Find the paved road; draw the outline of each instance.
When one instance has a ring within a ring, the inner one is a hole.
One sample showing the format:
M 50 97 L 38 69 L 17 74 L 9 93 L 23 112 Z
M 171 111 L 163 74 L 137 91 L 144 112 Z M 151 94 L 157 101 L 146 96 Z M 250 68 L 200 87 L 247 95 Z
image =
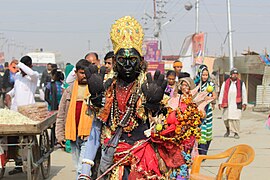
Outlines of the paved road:
M 235 139 L 232 137 L 228 138 L 224 138 L 223 136 L 225 132 L 225 127 L 222 119 L 218 119 L 221 117 L 221 112 L 217 110 L 214 112 L 213 139 L 210 149 L 209 154 L 214 154 L 219 153 L 233 146 L 240 144 L 248 144 L 254 148 L 256 153 L 254 161 L 248 166 L 243 168 L 241 175 L 241 179 L 246 180 L 258 180 L 269 179 L 270 175 L 270 130 L 265 128 L 265 122 L 268 116 L 268 113 L 260 113 L 251 111 L 251 107 L 248 110 L 244 112 L 240 127 L 241 127 L 240 139 Z M 226 161 L 226 159 L 222 161 L 214 161 L 210 160 L 203 163 L 202 172 L 208 175 L 212 175 L 217 174 L 220 163 Z
M 246 180 L 264 180 L 269 179 L 270 175 L 270 130 L 266 129 L 264 124 L 267 117 L 269 113 L 262 113 L 252 112 L 250 107 L 248 110 L 244 112 L 243 118 L 241 121 L 241 130 L 240 139 L 235 139 L 232 137 L 228 138 L 224 138 L 223 135 L 225 132 L 225 128 L 223 122 L 220 118 L 221 116 L 221 111 L 217 110 L 214 111 L 213 133 L 214 137 L 210 148 L 209 154 L 214 154 L 219 153 L 235 145 L 244 143 L 251 145 L 255 149 L 256 155 L 254 162 L 247 167 L 243 168 L 241 175 L 241 179 Z M 50 180 L 69 180 L 75 179 L 75 169 L 72 163 L 71 154 L 66 153 L 59 149 L 52 153 L 52 163 Z M 203 162 L 201 172 L 207 175 L 213 175 L 217 173 L 219 165 L 222 161 L 209 161 L 211 160 Z M 26 175 L 22 174 L 14 176 L 10 176 L 6 173 L 3 180 L 11 180 L 26 179 Z M 10 166 L 6 171 L 10 170 Z
M 51 160 L 52 160 L 50 177 L 47 179 L 52 180 L 64 180 L 75 179 L 75 169 L 72 162 L 72 158 L 70 153 L 67 153 L 65 152 L 61 149 L 56 149 L 52 154 Z M 27 179 L 27 178 L 26 174 L 22 173 L 10 176 L 9 174 L 8 176 L 8 171 L 12 170 L 14 168 L 14 164 L 15 163 L 11 162 L 9 163 L 8 163 L 6 168 L 5 175 L 3 179 L 4 180 L 22 180 Z

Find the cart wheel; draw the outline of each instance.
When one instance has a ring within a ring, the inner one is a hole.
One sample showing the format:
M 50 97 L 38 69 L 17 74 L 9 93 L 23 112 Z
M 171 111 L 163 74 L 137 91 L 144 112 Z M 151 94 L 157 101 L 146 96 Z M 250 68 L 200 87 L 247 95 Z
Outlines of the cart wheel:
M 45 154 L 50 151 L 50 141 L 47 129 L 46 131 L 43 132 L 40 136 L 40 156 L 43 157 L 44 157 L 44 161 L 41 164 L 41 172 L 44 179 L 46 179 L 48 178 L 50 174 L 50 169 L 51 161 L 50 154 L 49 156 L 45 158 Z
M 2 179 L 5 173 L 5 168 L 3 167 L 4 168 L 0 168 L 0 179 Z
M 50 133 L 51 131 L 50 136 L 50 146 L 53 151 L 55 144 L 56 140 L 55 133 L 55 125 L 56 127 L 55 122 L 52 126 L 51 130 Z
M 40 158 L 40 152 L 38 144 L 37 138 L 36 136 L 32 136 L 34 144 L 32 147 L 32 155 L 33 161 L 34 163 L 38 161 Z M 27 172 L 31 171 L 31 180 L 38 180 L 42 179 L 40 177 L 40 166 L 38 167 L 34 167 L 34 166 L 31 162 L 30 166 L 30 170 L 29 168 Z M 29 177 L 28 175 L 28 179 L 30 179 Z

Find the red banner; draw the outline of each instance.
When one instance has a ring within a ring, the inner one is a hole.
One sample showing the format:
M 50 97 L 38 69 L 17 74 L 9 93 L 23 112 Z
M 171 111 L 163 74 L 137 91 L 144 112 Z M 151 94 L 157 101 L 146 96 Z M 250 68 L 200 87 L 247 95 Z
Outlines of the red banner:
M 149 70 L 146 72 L 150 72 L 153 76 L 156 70 L 160 70 L 161 73 L 164 73 L 165 72 L 164 67 L 164 63 L 162 62 L 148 62 L 148 66 L 147 70 Z

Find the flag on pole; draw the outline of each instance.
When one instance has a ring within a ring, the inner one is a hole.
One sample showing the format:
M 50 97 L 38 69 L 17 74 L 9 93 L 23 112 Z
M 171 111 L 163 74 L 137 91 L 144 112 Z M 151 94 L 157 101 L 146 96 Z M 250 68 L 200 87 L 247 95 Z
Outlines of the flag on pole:
M 180 59 L 179 59 L 183 64 L 182 72 L 188 72 L 192 78 L 193 77 L 195 76 L 195 64 L 193 60 L 192 41 L 193 34 L 191 35 L 190 35 L 185 38 L 181 48 L 180 55 Z

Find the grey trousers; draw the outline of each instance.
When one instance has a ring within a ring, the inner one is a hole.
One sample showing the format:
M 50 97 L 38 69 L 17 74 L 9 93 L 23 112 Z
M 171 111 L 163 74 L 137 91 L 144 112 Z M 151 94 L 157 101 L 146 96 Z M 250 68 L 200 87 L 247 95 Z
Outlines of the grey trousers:
M 235 133 L 239 134 L 240 132 L 240 120 L 232 119 L 226 119 L 228 120 L 224 120 L 224 123 L 227 129 L 228 127 L 230 130 L 231 131 L 234 133 Z

